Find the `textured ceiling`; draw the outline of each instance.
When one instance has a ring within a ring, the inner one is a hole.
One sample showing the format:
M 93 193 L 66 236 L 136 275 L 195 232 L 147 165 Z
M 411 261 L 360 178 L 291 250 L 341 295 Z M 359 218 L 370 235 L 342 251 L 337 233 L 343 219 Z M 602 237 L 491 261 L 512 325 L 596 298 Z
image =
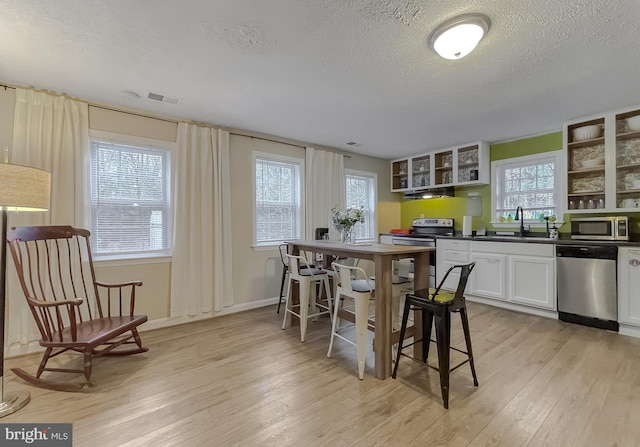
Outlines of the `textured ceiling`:
M 373 156 L 395 158 L 481 139 L 497 141 L 560 129 L 563 121 L 640 104 L 640 4 L 639 0 L 512 0 L 508 1 L 452 0 L 134 0 L 0 0 L 0 82 L 52 90 L 103 103 L 340 148 Z M 427 48 L 427 36 L 442 21 L 467 11 L 489 15 L 493 27 L 474 53 L 459 61 L 444 60 Z M 148 91 L 184 99 L 180 106 L 155 102 L 144 97 Z M 124 89 L 138 93 L 142 99 L 123 94 Z M 353 149 L 345 144 L 350 140 L 361 144 Z

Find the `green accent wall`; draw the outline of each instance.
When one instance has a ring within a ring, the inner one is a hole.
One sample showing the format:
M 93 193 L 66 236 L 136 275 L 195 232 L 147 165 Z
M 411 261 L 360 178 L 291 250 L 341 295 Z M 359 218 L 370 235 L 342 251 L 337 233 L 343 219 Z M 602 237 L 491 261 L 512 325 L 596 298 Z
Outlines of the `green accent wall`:
M 473 218 L 473 231 L 483 227 L 490 231 L 495 230 L 491 224 L 491 184 L 471 187 L 456 187 L 456 197 L 450 198 L 424 199 L 405 201 L 401 204 L 401 222 L 402 228 L 410 228 L 413 219 L 422 216 L 427 217 L 439 217 L 454 218 L 455 230 L 462 230 L 462 218 L 466 214 L 467 198 L 470 193 L 479 195 L 482 201 L 482 216 Z M 490 145 L 490 161 L 499 160 L 558 150 L 562 150 L 562 131 L 505 142 Z M 566 229 L 569 225 L 563 225 L 562 229 Z
M 551 151 L 562 150 L 562 132 L 555 132 L 548 134 L 500 143 L 490 145 L 490 160 L 492 161 L 536 154 Z
M 431 217 L 454 218 L 454 225 L 456 230 L 462 230 L 462 218 L 466 213 L 468 193 L 478 193 L 482 200 L 482 217 L 473 218 L 473 226 L 474 230 L 486 224 L 484 217 L 490 215 L 491 203 L 491 192 L 489 184 L 480 186 L 468 187 L 460 187 L 456 188 L 456 197 L 449 197 L 412 200 L 404 201 L 401 206 L 401 222 L 402 228 L 411 228 L 413 218 L 418 218 L 422 215 L 427 218 Z M 486 219 L 487 223 L 491 219 Z

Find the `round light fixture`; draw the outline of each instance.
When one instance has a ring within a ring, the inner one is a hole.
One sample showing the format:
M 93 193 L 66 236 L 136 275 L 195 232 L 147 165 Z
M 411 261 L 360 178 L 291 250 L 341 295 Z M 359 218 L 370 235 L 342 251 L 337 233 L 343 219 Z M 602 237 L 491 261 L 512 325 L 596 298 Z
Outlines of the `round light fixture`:
M 463 57 L 470 53 L 477 45 L 490 29 L 491 21 L 487 15 L 472 13 L 470 14 L 464 14 L 453 18 L 441 24 L 433 31 L 429 37 L 429 46 L 443 58 L 455 60 Z

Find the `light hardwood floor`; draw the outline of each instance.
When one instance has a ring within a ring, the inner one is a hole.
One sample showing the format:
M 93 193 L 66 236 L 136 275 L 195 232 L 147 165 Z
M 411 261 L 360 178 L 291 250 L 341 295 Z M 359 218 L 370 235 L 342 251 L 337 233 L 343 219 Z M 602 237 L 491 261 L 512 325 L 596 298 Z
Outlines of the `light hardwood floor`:
M 355 348 L 337 339 L 332 359 L 326 358 L 329 329 L 328 318 L 310 324 L 306 343 L 300 343 L 298 327 L 281 331 L 281 317 L 270 307 L 141 334 L 150 353 L 124 358 L 106 358 L 95 362 L 94 376 L 97 386 L 84 393 L 70 393 L 41 390 L 22 383 L 8 368 L 20 366 L 34 372 L 40 357 L 28 356 L 5 361 L 5 391 L 29 389 L 33 398 L 29 405 L 0 422 L 73 422 L 74 446 L 374 446 L 636 446 L 640 443 L 640 340 L 593 329 L 468 302 L 472 338 L 480 387 L 474 387 L 468 365 L 452 373 L 449 411 L 442 408 L 437 373 L 403 357 L 397 380 L 380 381 L 373 377 L 371 352 L 364 381 L 357 380 Z M 458 316 L 454 314 L 453 342 L 462 345 Z M 80 365 L 80 357 L 60 360 Z

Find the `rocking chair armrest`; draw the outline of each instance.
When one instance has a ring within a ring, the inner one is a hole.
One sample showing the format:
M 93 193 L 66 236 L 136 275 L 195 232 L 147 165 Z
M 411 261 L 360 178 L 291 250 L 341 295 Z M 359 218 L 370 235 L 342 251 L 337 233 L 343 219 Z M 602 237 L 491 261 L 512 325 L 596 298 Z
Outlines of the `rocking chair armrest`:
M 122 316 L 126 315 L 133 316 L 134 312 L 136 297 L 136 288 L 142 286 L 143 282 L 138 280 L 119 283 L 107 283 L 96 281 L 93 283 L 98 287 L 103 287 L 102 293 L 98 292 L 98 300 L 99 315 L 102 317 L 104 311 L 106 316 Z M 101 305 L 99 301 L 104 301 Z M 115 308 L 113 304 L 115 302 Z
M 103 287 L 108 288 L 116 288 L 128 286 L 141 286 L 143 285 L 142 281 L 137 280 L 139 281 L 130 281 L 122 283 L 106 283 L 98 281 L 95 281 L 95 285 Z
M 83 303 L 83 299 L 79 298 L 66 300 L 54 301 L 48 301 L 40 300 L 29 297 L 27 297 L 27 301 L 31 304 L 37 307 L 44 307 L 44 308 L 70 305 L 73 306 L 79 306 Z

